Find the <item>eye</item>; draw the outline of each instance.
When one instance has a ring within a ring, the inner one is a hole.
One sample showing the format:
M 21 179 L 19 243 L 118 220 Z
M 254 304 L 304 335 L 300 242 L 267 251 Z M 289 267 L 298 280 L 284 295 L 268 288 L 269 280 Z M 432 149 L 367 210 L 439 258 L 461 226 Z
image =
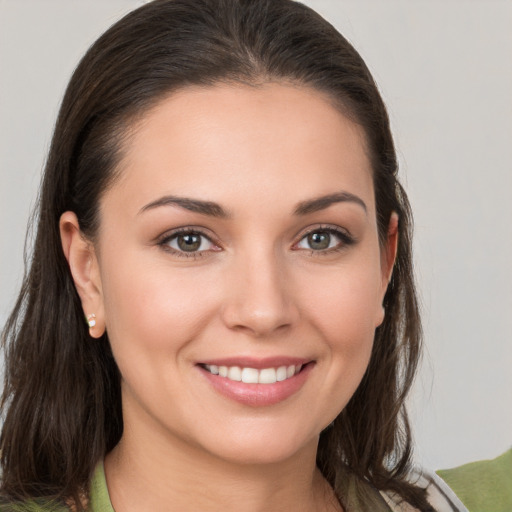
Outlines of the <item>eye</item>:
M 311 231 L 301 238 L 301 239 L 296 246 L 299 249 L 305 249 L 319 252 L 322 251 L 328 251 L 332 249 L 339 249 L 345 246 L 350 245 L 354 242 L 353 238 L 341 231 L 333 228 L 323 228 Z
M 198 253 L 216 249 L 215 244 L 205 235 L 196 231 L 183 231 L 164 238 L 161 243 L 163 245 L 177 253 Z

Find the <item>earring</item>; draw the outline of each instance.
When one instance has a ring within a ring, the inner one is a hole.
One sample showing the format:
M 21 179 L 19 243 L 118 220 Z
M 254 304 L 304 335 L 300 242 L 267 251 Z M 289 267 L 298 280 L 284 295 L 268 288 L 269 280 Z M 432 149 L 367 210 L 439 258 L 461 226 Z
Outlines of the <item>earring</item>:
M 86 320 L 89 327 L 89 328 L 93 328 L 96 324 L 96 315 L 94 314 L 89 314 L 88 316 L 87 314 Z

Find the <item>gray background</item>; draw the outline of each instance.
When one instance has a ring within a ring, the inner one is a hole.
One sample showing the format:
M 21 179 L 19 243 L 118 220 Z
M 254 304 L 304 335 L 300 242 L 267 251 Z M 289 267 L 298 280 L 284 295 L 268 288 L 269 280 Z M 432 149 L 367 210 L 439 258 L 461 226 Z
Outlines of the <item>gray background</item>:
M 512 160 L 512 2 L 508 0 L 310 0 L 306 2 L 325 16 L 356 46 L 374 74 L 388 105 L 400 158 L 402 178 L 409 193 L 416 219 L 415 257 L 423 307 L 427 352 L 410 404 L 418 446 L 417 461 L 433 468 L 449 467 L 479 458 L 492 458 L 512 445 Z M 79 58 L 100 33 L 130 9 L 145 2 L 132 0 L 0 0 L 0 326 L 4 323 L 21 280 L 24 236 L 30 208 L 34 200 L 58 105 L 68 79 Z

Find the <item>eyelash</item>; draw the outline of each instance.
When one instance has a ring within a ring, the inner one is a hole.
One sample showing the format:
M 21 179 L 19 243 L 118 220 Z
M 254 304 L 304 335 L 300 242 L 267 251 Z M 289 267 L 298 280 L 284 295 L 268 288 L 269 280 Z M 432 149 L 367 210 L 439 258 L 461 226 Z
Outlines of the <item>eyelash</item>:
M 311 229 L 309 229 L 301 234 L 298 242 L 293 246 L 296 247 L 305 239 L 309 236 L 315 234 L 320 234 L 318 233 L 333 235 L 339 239 L 339 241 L 335 246 L 320 250 L 308 249 L 304 249 L 310 251 L 310 256 L 327 256 L 342 251 L 355 244 L 357 241 L 352 235 L 342 228 L 329 225 L 321 225 Z M 299 248 L 295 250 L 301 250 Z
M 219 245 L 208 235 L 196 228 L 184 227 L 176 230 L 169 234 L 163 235 L 157 242 L 160 247 L 165 250 L 178 257 L 191 258 L 195 259 L 206 256 L 210 251 L 217 252 L 220 250 Z M 320 233 L 333 235 L 340 240 L 334 247 L 318 250 L 304 248 L 303 250 L 309 250 L 311 256 L 324 256 L 341 251 L 356 243 L 356 239 L 346 231 L 338 227 L 328 226 L 318 226 L 302 233 L 299 240 L 293 245 L 294 250 L 302 250 L 297 247 L 305 238 L 311 235 Z M 195 235 L 205 239 L 218 249 L 210 249 L 198 251 L 183 251 L 172 248 L 169 244 L 180 236 L 180 235 Z
M 198 251 L 189 251 L 191 252 L 176 250 L 169 245 L 172 241 L 176 239 L 181 235 L 195 235 L 205 239 L 215 247 L 220 247 L 217 243 L 212 240 L 212 237 L 206 234 L 199 229 L 188 227 L 184 227 L 173 231 L 172 233 L 163 235 L 157 242 L 160 247 L 165 250 L 178 257 L 198 259 L 197 258 L 203 257 L 213 249 Z M 217 249 L 213 251 L 216 252 L 221 249 Z

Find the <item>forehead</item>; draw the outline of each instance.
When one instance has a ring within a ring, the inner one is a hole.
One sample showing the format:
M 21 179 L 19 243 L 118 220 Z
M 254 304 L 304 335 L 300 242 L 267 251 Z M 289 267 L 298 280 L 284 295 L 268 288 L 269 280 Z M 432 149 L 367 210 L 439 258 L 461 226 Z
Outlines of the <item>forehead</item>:
M 112 189 L 123 190 L 124 198 L 134 203 L 155 200 L 155 194 L 181 194 L 219 202 L 233 198 L 234 191 L 243 202 L 257 196 L 260 201 L 280 191 L 281 199 L 295 201 L 334 192 L 341 188 L 364 196 L 369 209 L 373 208 L 373 186 L 364 133 L 361 127 L 344 116 L 327 95 L 310 88 L 284 84 L 271 83 L 258 86 L 220 84 L 210 87 L 189 87 L 174 93 L 160 101 L 134 125 L 123 151 L 124 156 L 119 166 L 120 180 Z

